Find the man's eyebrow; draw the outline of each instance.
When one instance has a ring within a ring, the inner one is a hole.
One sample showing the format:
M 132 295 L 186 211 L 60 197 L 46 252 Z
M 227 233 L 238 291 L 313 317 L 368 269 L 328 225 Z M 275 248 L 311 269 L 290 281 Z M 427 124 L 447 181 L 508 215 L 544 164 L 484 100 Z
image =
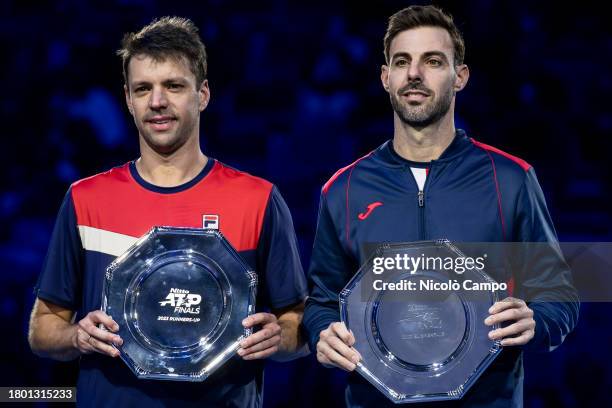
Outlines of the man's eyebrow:
M 424 53 L 423 52 L 422 57 L 426 58 L 434 56 L 437 56 L 443 59 L 448 62 L 448 58 L 447 58 L 445 53 L 441 51 L 428 51 Z M 401 51 L 392 55 L 391 59 L 392 61 L 400 57 L 403 57 L 411 59 L 412 58 L 410 54 L 407 52 Z
M 176 83 L 180 83 L 184 84 L 188 82 L 185 78 L 181 77 L 172 77 L 167 79 L 162 82 L 163 84 Z
M 164 80 L 162 83 L 165 86 L 175 83 L 179 83 L 185 85 L 189 82 L 185 78 L 181 77 L 172 77 Z M 153 84 L 149 81 L 144 80 L 140 80 L 131 83 L 129 88 L 133 89 L 137 88 L 141 86 L 150 86 Z
M 441 58 L 445 61 L 448 61 L 446 54 L 440 51 L 427 51 L 429 52 L 425 52 L 423 55 L 425 58 L 433 56 L 437 56 Z
M 410 54 L 406 52 L 401 51 L 396 53 L 391 56 L 391 61 L 393 61 L 395 59 L 400 57 L 411 58 Z
M 144 80 L 140 80 L 138 81 L 130 82 L 129 85 L 130 88 L 136 88 L 140 86 L 149 86 L 152 84 L 149 82 Z

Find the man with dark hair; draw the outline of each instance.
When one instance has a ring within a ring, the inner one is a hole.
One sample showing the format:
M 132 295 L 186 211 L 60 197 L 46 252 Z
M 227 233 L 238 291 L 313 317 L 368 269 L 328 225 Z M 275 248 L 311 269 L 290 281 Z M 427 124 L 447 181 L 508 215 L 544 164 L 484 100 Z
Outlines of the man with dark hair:
M 210 101 L 210 92 L 206 75 L 206 53 L 195 26 L 187 19 L 166 17 L 155 21 L 138 32 L 126 35 L 119 53 L 123 60 L 125 99 L 139 133 L 140 158 L 105 172 L 73 183 L 61 207 L 43 269 L 35 289 L 37 297 L 31 317 L 29 339 L 32 350 L 39 355 L 61 360 L 81 359 L 76 398 L 80 405 L 109 406 L 216 406 L 253 407 L 262 405 L 263 359 L 271 356 L 281 360 L 297 356 L 303 349 L 298 330 L 301 320 L 306 289 L 291 218 L 287 207 L 276 187 L 267 181 L 236 170 L 202 153 L 199 141 L 200 114 Z M 243 321 L 243 326 L 260 329 L 240 343 L 239 357 L 230 360 L 203 383 L 138 380 L 118 357 L 117 347 L 124 341 L 117 334 L 118 324 L 100 309 L 105 268 L 152 227 L 157 225 L 196 228 L 217 227 L 258 275 L 257 312 Z M 209 225 L 205 221 L 212 216 L 215 222 Z
M 199 37 L 197 28 L 191 20 L 175 17 L 165 17 L 153 22 L 136 33 L 127 33 L 122 40 L 122 48 L 116 52 L 122 59 L 123 75 L 125 84 L 129 84 L 129 64 L 132 57 L 139 54 L 145 54 L 156 61 L 162 61 L 168 58 L 178 59 L 185 58 L 192 72 L 196 77 L 196 84 L 199 88 L 207 76 L 207 56 L 205 48 Z
M 307 301 L 303 323 L 308 334 L 311 350 L 316 350 L 318 362 L 353 372 L 361 358 L 354 346 L 355 336 L 339 321 L 338 294 L 368 257 L 364 244 L 429 240 L 444 238 L 457 242 L 538 242 L 558 248 L 557 238 L 533 168 L 523 160 L 470 138 L 454 125 L 455 95 L 467 85 L 469 69 L 464 63 L 464 42 L 451 17 L 434 6 L 411 6 L 396 13 L 390 19 L 384 42 L 386 64 L 381 67 L 382 87 L 388 92 L 394 112 L 394 138 L 336 173 L 322 188 L 317 229 L 309 273 L 310 296 Z M 570 272 L 559 259 L 555 259 L 553 268 L 539 263 L 522 269 L 491 271 L 499 282 L 510 282 L 511 297 L 492 305 L 484 325 L 503 324 L 501 328 L 489 332 L 489 339 L 499 340 L 504 350 L 461 400 L 443 406 L 497 407 L 522 406 L 522 349 L 551 350 L 557 347 L 574 327 L 578 317 L 578 303 Z M 356 407 L 392 405 L 381 393 L 355 373 L 350 373 L 346 397 L 348 405 Z

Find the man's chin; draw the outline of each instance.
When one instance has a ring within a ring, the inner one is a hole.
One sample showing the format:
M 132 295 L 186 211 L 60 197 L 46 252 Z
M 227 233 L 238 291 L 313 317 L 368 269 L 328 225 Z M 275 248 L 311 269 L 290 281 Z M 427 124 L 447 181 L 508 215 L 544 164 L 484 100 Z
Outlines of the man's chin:
M 401 120 L 403 122 L 412 126 L 417 126 L 421 127 L 431 123 L 432 119 L 432 115 L 428 112 L 410 112 L 405 110 L 400 112 L 396 112 Z
M 168 156 L 172 154 L 178 150 L 184 144 L 179 140 L 171 140 L 175 137 L 159 137 L 160 135 L 156 135 L 157 137 L 153 137 L 149 136 L 144 138 L 145 141 L 148 147 L 159 155 Z

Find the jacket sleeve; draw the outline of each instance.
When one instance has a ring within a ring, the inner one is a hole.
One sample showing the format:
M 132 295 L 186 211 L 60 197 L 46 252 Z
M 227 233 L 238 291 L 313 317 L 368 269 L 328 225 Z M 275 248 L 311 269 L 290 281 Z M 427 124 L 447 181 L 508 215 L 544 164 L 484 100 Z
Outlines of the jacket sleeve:
M 521 298 L 525 299 L 533 311 L 536 325 L 534 338 L 526 345 L 524 349 L 540 351 L 551 351 L 558 347 L 577 324 L 579 309 L 579 302 L 577 292 L 573 285 L 571 271 L 564 259 L 552 221 L 547 208 L 544 196 L 534 171 L 531 167 L 527 172 L 525 180 L 518 197 L 515 225 L 517 227 L 515 240 L 522 243 L 515 248 L 519 252 L 513 256 L 518 279 L 517 286 Z
M 306 304 L 303 320 L 303 325 L 306 332 L 311 352 L 316 352 L 316 345 L 319 340 L 320 332 L 325 329 L 333 322 L 340 321 L 339 306 L 339 293 L 350 279 L 352 273 L 355 269 L 355 262 L 348 254 L 340 241 L 338 233 L 328 207 L 327 196 L 323 192 L 320 201 L 317 226 L 308 277 L 309 295 Z

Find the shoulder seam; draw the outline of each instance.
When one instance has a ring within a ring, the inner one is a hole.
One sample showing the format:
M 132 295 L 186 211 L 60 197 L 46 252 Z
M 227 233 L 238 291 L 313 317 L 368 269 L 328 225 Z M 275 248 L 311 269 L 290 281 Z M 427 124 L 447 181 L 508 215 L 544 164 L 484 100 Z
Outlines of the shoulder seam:
M 125 168 L 125 166 L 129 165 L 130 162 L 126 162 L 126 163 L 116 166 L 104 171 L 90 176 L 79 179 L 70 184 L 70 188 L 76 187 L 79 185 L 91 180 L 101 177 L 106 176 L 114 170 L 117 169 L 121 169 Z
M 510 160 L 518 165 L 526 172 L 532 167 L 529 163 L 522 159 L 518 157 L 508 153 L 490 145 L 480 142 L 470 137 L 470 141 L 477 147 L 489 152 L 495 153 L 500 155 Z
M 262 177 L 257 176 L 245 171 L 235 168 L 220 161 L 215 159 L 215 166 L 219 166 L 221 168 L 226 170 L 230 170 L 235 172 L 241 176 L 265 186 L 269 194 L 275 186 L 275 184 L 268 180 Z
M 325 195 L 327 195 L 329 189 L 342 174 L 349 170 L 353 168 L 361 161 L 369 157 L 373 154 L 375 150 L 372 150 L 367 154 L 359 158 L 352 163 L 338 170 L 323 186 L 322 190 Z

